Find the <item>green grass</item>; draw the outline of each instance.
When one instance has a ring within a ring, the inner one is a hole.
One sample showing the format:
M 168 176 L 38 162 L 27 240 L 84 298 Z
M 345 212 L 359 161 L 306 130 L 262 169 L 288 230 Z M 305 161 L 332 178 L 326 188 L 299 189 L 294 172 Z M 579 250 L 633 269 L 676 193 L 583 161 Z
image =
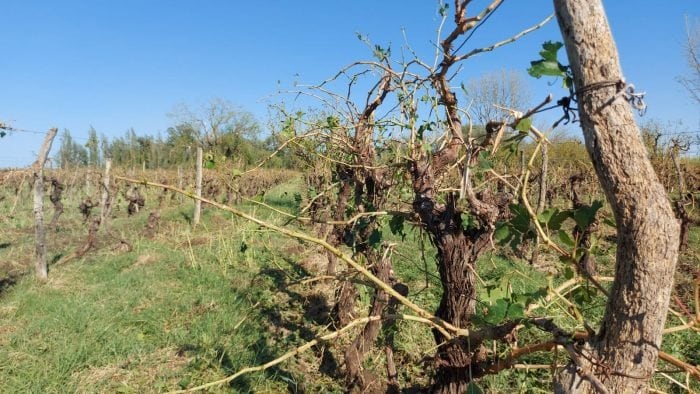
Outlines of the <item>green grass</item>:
M 9 328 L 16 321 L 0 352 L 0 372 L 6 388 L 13 392 L 48 392 L 105 390 L 140 391 L 147 387 L 157 391 L 173 387 L 173 379 L 201 382 L 258 362 L 254 345 L 259 339 L 253 326 L 260 316 L 243 320 L 252 310 L 250 289 L 230 286 L 234 276 L 239 285 L 245 285 L 244 272 L 228 272 L 213 262 L 202 262 L 194 268 L 182 253 L 173 253 L 172 249 L 155 244 L 140 245 L 132 252 L 118 256 L 94 256 L 71 266 L 52 271 L 50 283 L 38 287 L 30 277 L 22 280 L 3 298 L 2 325 Z M 110 379 L 94 381 L 96 376 Z M 108 372 L 113 376 L 101 376 Z
M 97 248 L 82 259 L 51 268 L 47 285 L 37 284 L 31 275 L 18 275 L 30 271 L 32 247 L 29 202 L 20 201 L 16 216 L 3 222 L 1 237 L 9 245 L 0 248 L 0 279 L 12 274 L 18 283 L 0 288 L 0 381 L 5 392 L 51 393 L 56 392 L 160 392 L 193 386 L 226 377 L 242 368 L 266 363 L 318 335 L 333 329 L 322 317 L 332 299 L 334 284 L 297 285 L 293 282 L 319 274 L 306 260 L 320 252 L 315 246 L 293 240 L 209 207 L 204 209 L 201 226 L 191 229 L 192 204 L 173 202 L 161 211 L 161 226 L 153 239 L 143 237 L 148 209 L 128 219 L 122 207 Z M 353 334 L 313 349 L 267 371 L 245 375 L 228 386 L 213 388 L 212 392 L 343 392 L 342 353 Z M 388 225 L 382 228 L 385 241 L 401 243 L 393 256 L 394 270 L 401 281 L 410 287 L 409 298 L 431 312 L 437 308 L 441 293 L 433 247 L 415 230 L 408 229 L 405 241 L 391 234 Z M 562 283 L 561 275 L 549 276 L 503 250 L 483 255 L 477 263 L 481 311 L 489 308 L 487 286 L 521 295 L 533 293 L 549 284 Z M 435 353 L 433 334 L 427 326 L 405 321 L 397 322 L 395 358 L 402 387 L 427 387 L 431 368 L 424 360 Z M 550 392 L 551 370 L 509 370 L 483 379 L 479 384 L 490 392 Z M 82 242 L 87 232 L 74 207 L 68 205 L 59 230 L 48 234 L 51 257 L 65 255 Z M 695 364 L 700 353 L 700 335 L 686 331 L 666 336 L 663 350 Z M 266 191 L 263 201 L 280 209 L 294 211 L 294 193 L 301 189 L 299 179 Z M 537 315 L 554 317 L 561 326 L 570 330 L 583 328 L 562 303 L 556 301 Z M 595 327 L 605 308 L 604 300 L 599 295 L 587 301 L 581 312 Z M 248 201 L 238 208 L 281 225 L 288 219 Z M 531 327 L 518 333 L 518 345 L 548 340 L 548 336 Z M 681 259 L 692 268 L 700 247 L 700 232 L 696 227 L 691 234 L 691 251 Z M 375 348 L 368 355 L 365 367 L 383 373 L 384 351 Z M 597 258 L 601 268 L 609 272 L 615 251 L 600 247 Z M 535 353 L 520 361 L 531 364 L 549 364 L 554 360 L 551 353 Z M 360 285 L 360 314 L 366 309 L 372 290 Z M 113 250 L 119 237 L 129 240 L 134 250 L 125 253 Z M 655 388 L 673 390 L 665 379 L 655 379 Z M 155 201 L 158 191 L 147 191 L 147 201 Z M 500 343 L 494 349 L 504 355 L 508 348 Z M 583 297 L 581 289 L 565 297 Z M 675 318 L 668 325 L 681 324 Z M 683 382 L 682 374 L 672 375 Z M 566 361 L 562 351 L 558 361 Z M 71 204 L 80 199 L 72 195 Z
M 131 218 L 114 219 L 110 225 L 110 231 L 124 235 L 133 244 L 133 252 L 118 254 L 106 245 L 86 258 L 50 269 L 50 281 L 44 285 L 37 284 L 31 275 L 25 276 L 2 293 L 0 313 L 0 378 L 5 392 L 156 392 L 199 384 L 228 375 L 243 367 L 262 363 L 274 357 L 265 329 L 268 319 L 265 312 L 278 302 L 270 288 L 251 285 L 272 260 L 260 242 L 273 243 L 271 233 L 261 237 L 257 228 L 223 213 L 208 209 L 204 210 L 202 226 L 194 231 L 188 229 L 185 216 L 190 209 L 184 206 L 165 211 L 160 234 L 152 240 L 139 238 L 148 213 L 143 212 Z M 288 384 L 273 371 L 265 374 L 253 374 L 236 381 L 233 387 L 240 391 L 285 389 Z M 82 235 L 80 222 L 75 214 L 67 214 L 61 224 L 71 242 L 77 242 Z M 1 252 L 19 258 L 19 249 L 26 248 L 20 237 L 4 237 L 10 245 Z M 248 252 L 242 253 L 239 245 L 246 239 L 252 245 Z M 29 259 L 24 256 L 25 271 Z M 57 237 L 60 233 L 49 235 L 49 239 Z

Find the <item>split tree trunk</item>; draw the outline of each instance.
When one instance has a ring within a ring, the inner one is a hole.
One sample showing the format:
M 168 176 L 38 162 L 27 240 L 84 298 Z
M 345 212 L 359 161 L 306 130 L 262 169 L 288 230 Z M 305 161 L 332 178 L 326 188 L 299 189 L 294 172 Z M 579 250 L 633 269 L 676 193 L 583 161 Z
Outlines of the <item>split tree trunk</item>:
M 47 134 L 42 145 L 33 169 L 34 185 L 34 203 L 33 208 L 35 219 L 35 269 L 37 278 L 41 281 L 46 281 L 48 278 L 48 268 L 46 256 L 46 247 L 44 221 L 43 206 L 43 195 L 44 191 L 43 174 L 43 169 L 52 145 L 52 143 L 57 133 L 57 128 L 51 128 Z
M 598 177 L 610 203 L 618 226 L 618 232 L 615 279 L 600 330 L 587 346 L 597 364 L 578 366 L 594 374 L 613 393 L 631 393 L 644 392 L 656 365 L 670 296 L 677 257 L 679 227 L 664 189 L 653 170 L 629 105 L 620 93 L 625 86 L 614 41 L 600 0 L 554 0 L 556 14 L 565 43 L 574 79 L 584 138 Z M 574 366 L 563 372 L 555 386 L 558 392 L 595 392 L 589 382 L 582 381 Z

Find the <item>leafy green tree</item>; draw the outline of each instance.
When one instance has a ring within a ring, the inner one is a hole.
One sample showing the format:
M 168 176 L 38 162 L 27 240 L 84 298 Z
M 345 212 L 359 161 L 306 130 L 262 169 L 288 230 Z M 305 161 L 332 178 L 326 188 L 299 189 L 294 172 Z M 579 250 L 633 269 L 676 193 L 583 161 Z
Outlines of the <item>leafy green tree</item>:
M 261 129 L 257 121 L 252 114 L 237 107 L 227 101 L 220 99 L 214 99 L 196 111 L 184 104 L 178 105 L 170 115 L 178 124 L 168 130 L 168 141 L 171 146 L 175 147 L 191 149 L 195 146 L 200 146 L 216 155 L 232 158 L 242 158 L 246 161 L 252 143 L 258 140 Z
M 86 166 L 88 163 L 88 151 L 80 144 L 75 141 L 70 134 L 69 130 L 65 129 L 61 137 L 61 145 L 57 154 L 57 160 L 59 167 L 63 169 L 78 166 Z
M 93 166 L 99 166 L 101 162 L 100 156 L 99 141 L 96 130 L 91 126 L 88 132 L 88 140 L 85 145 L 88 153 L 88 165 Z

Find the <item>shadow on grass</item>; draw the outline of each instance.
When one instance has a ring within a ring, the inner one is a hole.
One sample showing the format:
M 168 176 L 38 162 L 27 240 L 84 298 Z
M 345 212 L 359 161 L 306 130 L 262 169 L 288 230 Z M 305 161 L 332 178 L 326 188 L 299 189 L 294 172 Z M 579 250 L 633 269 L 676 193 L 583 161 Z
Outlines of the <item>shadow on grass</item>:
M 266 195 L 264 200 L 266 204 L 270 205 L 276 208 L 285 210 L 290 213 L 293 213 L 298 207 L 298 203 L 294 200 L 293 196 L 286 192 L 279 194 L 275 193 L 271 195 Z
M 11 276 L 4 278 L 0 279 L 0 296 L 1 296 L 10 288 L 16 284 L 18 280 L 17 276 Z
M 329 302 L 324 294 L 311 292 L 307 295 L 291 289 L 287 280 L 288 274 L 282 269 L 268 267 L 261 270 L 259 274 L 261 278 L 271 279 L 275 288 L 289 297 L 289 307 L 303 310 L 302 319 L 292 320 L 284 317 L 276 305 L 265 305 L 260 310 L 261 314 L 266 316 L 274 330 L 281 334 L 286 334 L 286 339 L 290 338 L 289 351 L 294 346 L 313 340 L 318 333 L 312 327 L 324 327 L 330 323 L 330 314 L 331 310 Z M 321 358 L 321 363 L 319 367 L 319 372 L 334 379 L 342 378 L 338 362 L 330 350 L 325 344 L 319 344 L 311 348 L 315 355 Z M 297 382 L 290 373 L 278 367 L 267 370 L 268 377 L 276 376 L 287 383 L 290 392 L 304 392 L 304 382 Z M 263 344 L 257 358 L 261 362 L 267 362 L 279 356 L 274 354 L 269 354 L 269 349 Z M 311 274 L 293 261 L 288 261 L 293 268 L 297 277 L 307 277 Z M 292 341 L 296 337 L 301 340 Z

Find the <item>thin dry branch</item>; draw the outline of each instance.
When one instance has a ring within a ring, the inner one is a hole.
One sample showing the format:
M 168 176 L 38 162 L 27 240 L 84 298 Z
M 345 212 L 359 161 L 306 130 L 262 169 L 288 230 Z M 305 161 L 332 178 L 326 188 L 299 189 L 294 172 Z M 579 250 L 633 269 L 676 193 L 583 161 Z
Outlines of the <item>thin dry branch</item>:
M 302 135 L 295 136 L 285 141 L 276 149 L 266 157 L 262 160 L 254 167 L 241 173 L 241 175 L 244 175 L 260 168 L 268 161 L 270 160 L 285 148 L 289 144 L 293 141 L 310 137 L 318 135 L 324 133 L 320 132 L 309 132 L 311 133 L 306 133 Z
M 690 374 L 693 379 L 700 381 L 700 368 L 687 363 L 663 351 L 659 351 L 659 358 L 669 363 L 670 364 L 680 368 Z
M 529 28 L 522 31 L 511 37 L 496 43 L 490 46 L 486 47 L 478 48 L 474 49 L 466 54 L 455 57 L 455 62 L 461 61 L 481 53 L 493 51 L 493 50 L 516 41 L 517 40 L 525 35 L 537 30 L 542 27 L 551 20 L 555 16 L 553 13 L 537 24 L 532 26 Z
M 532 167 L 535 159 L 545 139 L 538 138 L 537 143 L 526 168 L 523 174 L 521 183 L 522 185 L 520 197 L 522 202 L 526 209 L 536 229 L 538 234 L 545 244 L 557 252 L 564 257 L 571 261 L 575 261 L 573 258 L 573 254 L 565 250 L 553 241 L 551 239 L 541 225 L 533 208 L 530 204 L 527 194 L 527 188 Z M 591 283 L 607 297 L 609 297 L 608 291 L 600 285 L 600 284 L 594 277 L 583 271 L 584 274 Z M 529 128 L 538 132 L 534 127 Z

